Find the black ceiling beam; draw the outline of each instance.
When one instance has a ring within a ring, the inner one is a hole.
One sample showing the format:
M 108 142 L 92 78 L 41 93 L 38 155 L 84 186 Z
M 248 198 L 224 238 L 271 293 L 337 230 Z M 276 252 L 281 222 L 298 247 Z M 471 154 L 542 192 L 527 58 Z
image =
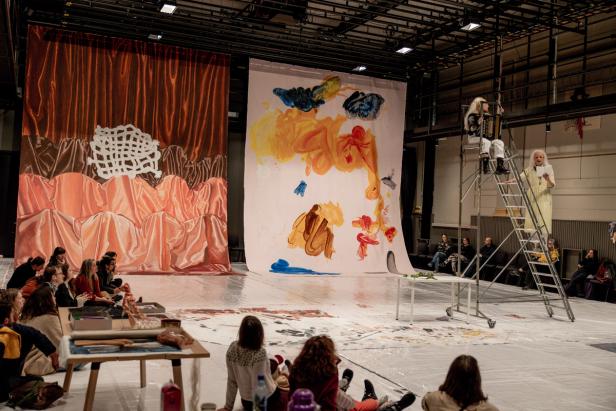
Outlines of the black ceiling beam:
M 616 113 L 616 93 L 607 95 L 597 97 L 593 97 L 580 101 L 573 101 L 553 104 L 548 107 L 543 107 L 531 109 L 506 115 L 503 120 L 503 128 L 516 128 L 567 120 L 574 118 L 596 116 Z M 414 133 L 413 130 L 406 130 L 404 137 L 405 144 L 433 139 L 456 137 L 460 137 L 460 126 L 456 126 L 436 130 Z

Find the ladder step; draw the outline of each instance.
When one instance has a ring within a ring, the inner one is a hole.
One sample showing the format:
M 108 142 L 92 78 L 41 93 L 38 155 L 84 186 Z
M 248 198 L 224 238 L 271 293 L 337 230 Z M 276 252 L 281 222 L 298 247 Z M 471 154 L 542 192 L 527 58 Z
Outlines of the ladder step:
M 542 262 L 536 261 L 530 261 L 527 263 L 531 264 L 543 266 L 548 266 L 551 264 L 549 263 Z
M 554 278 L 554 276 L 550 273 L 541 272 L 533 271 L 533 275 L 535 275 L 539 277 Z
M 559 289 L 560 287 L 556 285 L 550 284 L 541 283 L 537 283 L 537 286 L 540 286 L 544 288 Z
M 522 205 L 505 205 L 506 208 L 513 208 L 526 209 L 526 206 Z
M 528 243 L 529 242 L 533 243 L 537 243 L 541 242 L 537 239 L 521 239 L 520 242 L 524 242 Z
M 500 185 L 517 185 L 517 182 L 515 181 L 498 181 L 497 184 Z
M 501 194 L 501 196 L 506 197 L 522 197 L 522 194 Z

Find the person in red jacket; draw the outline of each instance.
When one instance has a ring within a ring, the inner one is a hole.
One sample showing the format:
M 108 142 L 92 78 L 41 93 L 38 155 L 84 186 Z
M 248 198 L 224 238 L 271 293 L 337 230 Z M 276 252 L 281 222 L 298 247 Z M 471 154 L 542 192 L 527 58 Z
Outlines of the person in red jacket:
M 89 304 L 113 304 L 113 301 L 103 296 L 100 289 L 99 279 L 96 273 L 97 269 L 95 260 L 91 259 L 85 259 L 82 263 L 79 274 L 75 280 L 76 295 L 85 294 L 89 297 Z

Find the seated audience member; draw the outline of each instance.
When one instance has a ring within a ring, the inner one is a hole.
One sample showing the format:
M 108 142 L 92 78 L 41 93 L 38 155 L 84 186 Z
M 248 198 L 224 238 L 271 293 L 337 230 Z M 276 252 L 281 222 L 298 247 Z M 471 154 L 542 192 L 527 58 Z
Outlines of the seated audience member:
M 6 301 L 10 305 L 12 309 L 10 319 L 9 317 L 9 322 L 12 323 L 19 321 L 20 316 L 25 303 L 25 299 L 24 299 L 20 290 L 16 289 L 7 289 L 5 290 L 0 290 L 0 300 Z
M 273 408 L 269 405 L 279 403 L 280 391 L 277 387 L 270 370 L 270 362 L 264 346 L 264 332 L 262 324 L 258 318 L 250 315 L 243 318 L 239 329 L 238 340 L 232 342 L 226 353 L 227 375 L 226 403 L 219 411 L 233 411 L 236 397 L 238 390 L 244 411 L 252 411 L 254 390 L 257 385 L 257 377 L 263 374 L 269 395 L 268 400 L 268 409 Z
M 91 259 L 87 259 L 82 262 L 79 274 L 75 280 L 75 288 L 77 295 L 86 294 L 88 297 L 86 304 L 98 304 L 109 305 L 113 304 L 113 301 L 103 296 L 100 289 L 99 280 L 96 271 L 97 269 L 95 260 Z
M 55 293 L 56 303 L 58 307 L 82 307 L 89 297 L 85 294 L 78 295 L 75 286 L 75 280 L 74 275 L 70 270 L 68 264 L 64 263 L 61 268 L 64 281 L 59 286 Z
M 488 236 L 486 236 L 484 240 L 484 244 L 481 247 L 479 251 L 481 260 L 481 264 L 484 264 L 487 259 L 490 258 L 497 248 L 493 241 L 492 237 Z
M 21 316 L 20 322 L 39 331 L 49 339 L 58 352 L 62 336 L 62 331 L 53 290 L 49 285 L 43 284 L 35 290 L 25 304 Z M 33 348 L 31 352 L 27 355 L 23 368 L 23 372 L 27 375 L 33 375 L 40 376 L 53 373 L 57 367 L 54 367 L 51 359 L 45 355 L 38 348 Z
M 604 258 L 601 261 L 598 267 L 596 274 L 591 277 L 587 277 L 585 288 L 585 298 L 600 301 L 607 301 L 611 290 L 613 290 L 614 286 L 613 280 L 616 273 L 616 266 L 610 261 Z
M 307 388 L 313 392 L 315 401 L 320 407 L 321 411 L 335 411 L 339 408 L 337 403 L 339 394 L 337 362 L 339 362 L 333 341 L 327 336 L 322 335 L 309 338 L 304 345 L 300 353 L 293 363 L 289 380 L 291 393 L 299 388 Z M 366 384 L 366 388 L 373 392 L 366 392 L 361 402 L 355 400 L 355 405 L 351 410 L 373 411 L 378 408 L 379 404 L 371 384 Z M 398 401 L 383 406 L 380 410 L 399 411 L 411 405 L 415 399 L 415 394 L 407 393 Z
M 117 263 L 118 257 L 116 252 L 114 251 L 107 251 L 104 256 L 110 257 L 112 261 L 111 268 L 112 279 L 111 282 L 115 287 L 119 287 L 123 284 L 123 280 L 121 278 L 117 278 L 116 275 L 120 275 L 116 273 L 117 267 Z
M 66 261 L 66 251 L 64 248 L 60 247 L 56 247 L 53 252 L 48 264 L 48 266 L 58 266 L 64 264 Z
M 448 256 L 451 251 L 451 244 L 448 239 L 447 235 L 443 234 L 441 237 L 441 242 L 438 243 L 437 249 L 430 263 L 428 263 L 428 267 L 433 268 L 434 272 L 438 272 L 441 262 L 445 260 Z
M 36 276 L 39 271 L 43 269 L 44 265 L 44 259 L 39 256 L 33 258 L 29 258 L 28 261 L 22 264 L 16 268 L 14 272 L 6 286 L 7 289 L 13 288 L 18 289 L 22 288 L 29 279 Z
M 447 258 L 446 263 L 451 264 L 452 272 L 456 274 L 457 268 L 457 263 L 459 259 L 461 262 L 461 269 L 463 270 L 466 265 L 472 260 L 476 253 L 475 248 L 471 245 L 470 238 L 464 236 L 460 250 L 460 255 L 456 252 L 453 253 Z
M 422 407 L 424 411 L 498 411 L 496 407 L 488 402 L 481 388 L 481 377 L 477 361 L 474 357 L 467 355 L 460 355 L 451 364 L 444 383 L 440 386 L 438 391 L 430 392 L 425 395 L 422 401 Z
M 58 368 L 58 354 L 54 346 L 47 337 L 35 329 L 19 323 L 10 323 L 9 318 L 13 315 L 12 308 L 2 290 L 0 297 L 0 336 L 3 348 L 0 362 L 0 402 L 7 400 L 8 394 L 13 388 L 18 386 L 31 379 L 27 377 L 21 377 L 24 363 L 27 356 L 33 347 L 37 348 L 51 359 L 54 368 Z
M 99 279 L 101 291 L 106 292 L 109 296 L 116 294 L 120 290 L 113 284 L 113 270 L 114 262 L 109 256 L 105 255 L 97 263 L 97 275 Z
M 589 249 L 585 257 L 580 260 L 578 264 L 578 270 L 572 274 L 569 284 L 564 288 L 568 296 L 574 297 L 578 296 L 578 285 L 584 285 L 587 277 L 596 275 L 598 267 L 598 254 L 596 249 Z
M 551 261 L 553 262 L 557 262 L 558 261 L 560 256 L 559 253 L 558 243 L 555 239 L 551 238 L 550 237 L 547 241 L 547 245 Z M 547 263 L 547 261 L 546 257 L 544 253 L 537 253 L 537 257 L 538 261 L 543 263 Z
M 42 275 L 34 277 L 27 281 L 23 288 L 21 289 L 23 297 L 27 300 L 32 293 L 33 293 L 36 288 L 43 284 L 47 284 L 55 291 L 62 282 L 62 273 L 60 268 L 56 266 L 50 266 L 48 265 L 45 269 Z

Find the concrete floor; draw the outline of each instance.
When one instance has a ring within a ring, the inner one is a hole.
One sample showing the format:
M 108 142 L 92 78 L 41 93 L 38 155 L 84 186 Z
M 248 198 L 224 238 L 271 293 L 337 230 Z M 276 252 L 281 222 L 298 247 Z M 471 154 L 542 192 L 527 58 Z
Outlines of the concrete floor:
M 423 283 L 417 287 L 414 325 L 409 324 L 409 304 L 403 306 L 401 320 L 395 321 L 396 276 L 388 274 L 345 274 L 337 276 L 294 276 L 265 273 L 248 273 L 234 276 L 122 276 L 145 301 L 157 301 L 182 320 L 184 327 L 210 351 L 212 357 L 197 364 L 186 360 L 183 368 L 187 402 L 191 399 L 193 375 L 199 375 L 198 388 L 199 399 L 193 398 L 194 403 L 211 402 L 223 406 L 226 385 L 225 354 L 228 345 L 236 336 L 241 318 L 248 313 L 256 313 L 265 325 L 268 352 L 293 359 L 308 336 L 325 333 L 333 337 L 342 360 L 340 368 L 352 368 L 356 373 L 349 392 L 359 398 L 363 392 L 363 378 L 371 378 L 379 395 L 386 394 L 395 399 L 408 389 L 420 396 L 442 384 L 450 362 L 459 354 L 472 354 L 478 359 L 482 372 L 484 390 L 492 402 L 502 410 L 521 411 L 546 410 L 616 410 L 616 353 L 594 347 L 590 344 L 616 343 L 616 305 L 577 299 L 571 300 L 576 319 L 573 324 L 561 316 L 549 319 L 541 302 L 483 304 L 481 309 L 496 321 L 496 328 L 490 329 L 485 320 L 473 317 L 468 325 L 460 313 L 455 320 L 442 321 L 449 298 L 449 287 Z M 105 363 L 101 366 L 94 410 L 159 410 L 160 386 L 171 378 L 171 365 L 164 361 L 148 362 L 148 386 L 139 389 L 139 368 L 137 362 Z M 74 375 L 70 393 L 52 408 L 56 410 L 77 410 L 82 408 L 89 374 L 87 369 Z M 486 295 L 499 297 L 532 294 L 515 287 L 496 284 Z M 45 378 L 49 381 L 63 381 L 64 374 L 60 373 Z M 410 301 L 410 290 L 404 289 L 403 300 Z M 420 399 L 408 409 L 421 410 Z M 4 283 L 0 266 L 0 284 Z M 246 267 L 236 266 L 239 272 Z M 242 408 L 237 399 L 236 408 Z

